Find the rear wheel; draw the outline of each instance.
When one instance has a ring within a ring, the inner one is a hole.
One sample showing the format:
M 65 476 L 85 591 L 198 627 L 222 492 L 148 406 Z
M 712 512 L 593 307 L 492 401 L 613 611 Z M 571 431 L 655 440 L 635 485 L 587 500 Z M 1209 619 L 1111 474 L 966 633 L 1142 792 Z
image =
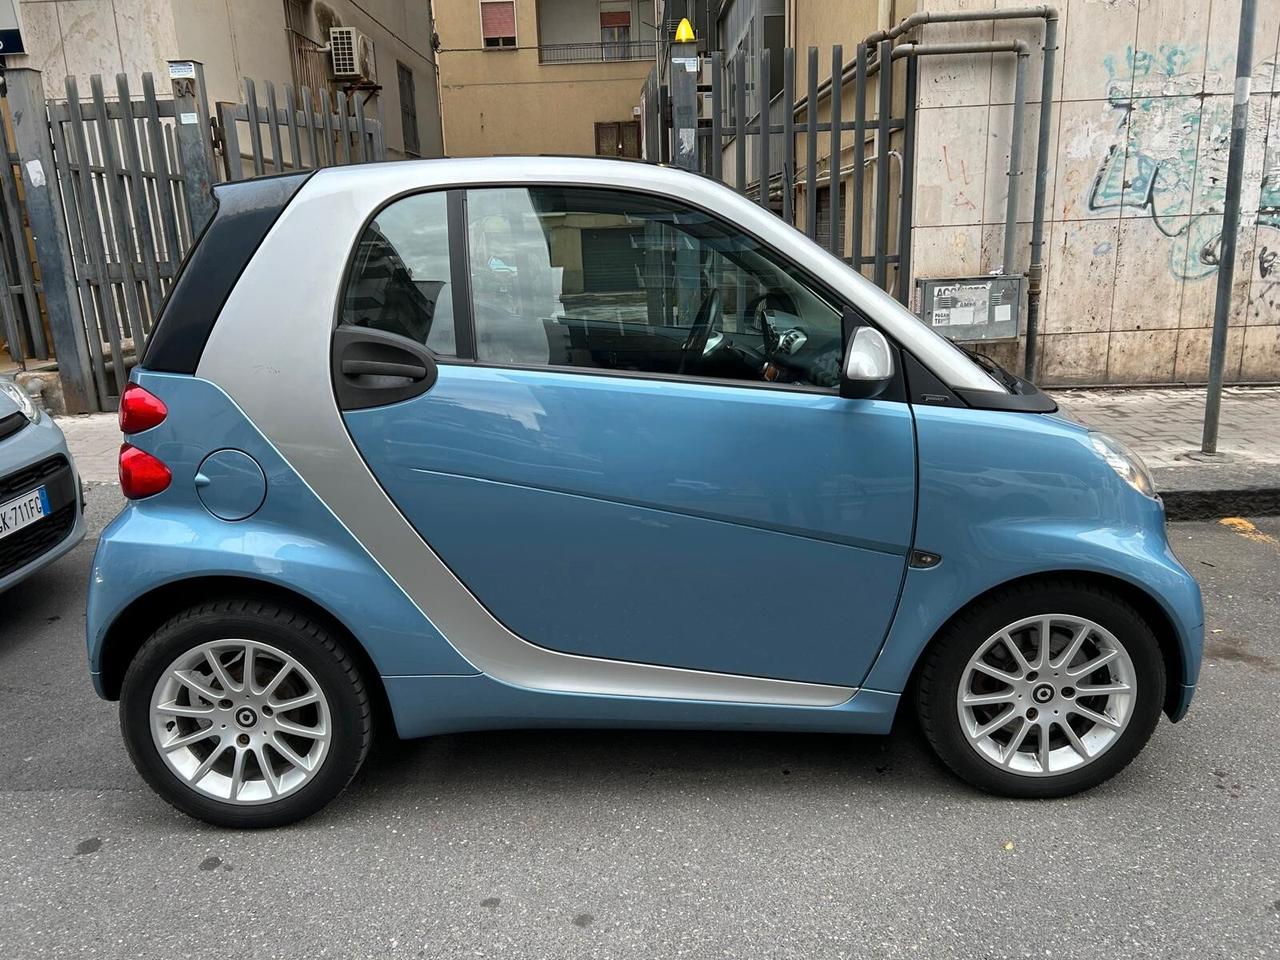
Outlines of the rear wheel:
M 267 827 L 296 822 L 321 808 L 347 785 L 365 758 L 371 738 L 371 708 L 365 685 L 353 661 L 324 627 L 282 606 L 250 600 L 225 600 L 189 609 L 169 620 L 144 645 L 127 672 L 122 688 L 120 720 L 125 741 L 136 767 L 153 788 L 178 809 L 213 824 L 231 827 Z
M 1056 797 L 1084 790 L 1105 781 L 1127 765 L 1147 742 L 1158 720 L 1165 689 L 1164 662 L 1150 626 L 1119 597 L 1088 584 L 1065 581 L 1009 588 L 990 597 L 961 614 L 929 650 L 920 674 L 918 709 L 924 733 L 942 760 L 960 776 L 986 791 L 1018 797 Z

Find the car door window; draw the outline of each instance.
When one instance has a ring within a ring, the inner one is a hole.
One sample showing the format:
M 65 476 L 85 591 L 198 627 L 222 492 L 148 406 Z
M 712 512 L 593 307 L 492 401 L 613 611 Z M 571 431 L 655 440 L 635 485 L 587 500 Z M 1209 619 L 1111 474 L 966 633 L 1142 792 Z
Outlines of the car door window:
M 401 199 L 384 208 L 366 228 L 359 241 L 344 295 L 341 323 L 393 332 L 417 341 L 443 357 L 456 355 L 451 267 L 445 192 L 418 194 Z
M 711 214 L 665 200 L 620 191 L 553 187 L 474 189 L 467 193 L 467 224 L 477 359 L 484 363 L 587 368 L 824 387 L 835 387 L 842 353 L 841 313 L 765 246 Z

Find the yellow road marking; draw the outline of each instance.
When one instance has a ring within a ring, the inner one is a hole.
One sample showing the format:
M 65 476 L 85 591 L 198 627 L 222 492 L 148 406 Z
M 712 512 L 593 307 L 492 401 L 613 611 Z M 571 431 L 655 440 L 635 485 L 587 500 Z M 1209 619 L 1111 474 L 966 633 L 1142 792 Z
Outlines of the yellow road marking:
M 1219 520 L 1219 524 L 1225 526 L 1243 537 L 1252 541 L 1280 547 L 1280 540 L 1273 536 L 1258 530 L 1253 523 L 1243 517 L 1227 517 Z

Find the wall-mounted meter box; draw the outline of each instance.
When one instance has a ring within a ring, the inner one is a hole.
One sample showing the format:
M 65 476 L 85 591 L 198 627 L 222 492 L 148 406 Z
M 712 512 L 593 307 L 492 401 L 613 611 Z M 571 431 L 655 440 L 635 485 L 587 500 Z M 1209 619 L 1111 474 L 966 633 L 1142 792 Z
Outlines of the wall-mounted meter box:
M 916 284 L 916 302 L 918 315 L 939 333 L 954 341 L 980 341 L 1010 339 L 1017 337 L 1025 292 L 1025 277 L 996 275 L 982 277 L 917 279 Z

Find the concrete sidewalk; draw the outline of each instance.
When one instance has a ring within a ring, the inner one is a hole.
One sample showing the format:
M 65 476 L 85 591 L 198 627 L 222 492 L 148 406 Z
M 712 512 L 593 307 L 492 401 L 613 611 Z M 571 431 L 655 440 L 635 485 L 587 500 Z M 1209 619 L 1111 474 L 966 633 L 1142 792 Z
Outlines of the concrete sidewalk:
M 1280 512 L 1280 387 L 1232 387 L 1224 390 L 1218 455 L 1210 458 L 1199 454 L 1205 395 L 1204 388 L 1051 390 L 1065 414 L 1111 434 L 1135 449 L 1152 469 L 1173 519 L 1241 512 Z M 115 483 L 120 435 L 114 413 L 58 418 L 84 479 L 90 483 Z
M 1117 437 L 1138 452 L 1152 470 L 1158 490 L 1162 492 L 1170 519 L 1193 519 L 1241 513 L 1280 514 L 1280 387 L 1226 387 L 1221 406 L 1218 453 L 1211 456 L 1200 453 L 1206 392 L 1205 388 L 1050 390 L 1065 414 Z

